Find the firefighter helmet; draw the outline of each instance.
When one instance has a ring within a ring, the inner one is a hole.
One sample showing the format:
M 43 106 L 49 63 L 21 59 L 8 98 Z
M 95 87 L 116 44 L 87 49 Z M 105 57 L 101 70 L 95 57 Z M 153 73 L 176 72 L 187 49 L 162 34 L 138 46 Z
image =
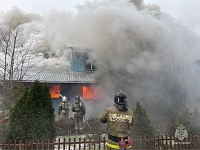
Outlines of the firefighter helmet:
M 120 110 L 127 110 L 127 102 L 126 98 L 127 98 L 126 94 L 121 90 L 119 91 L 115 94 L 114 101 L 116 108 Z
M 79 100 L 80 102 L 80 96 L 78 94 L 75 98 L 75 100 Z
M 63 96 L 62 101 L 66 102 L 66 98 L 67 97 Z

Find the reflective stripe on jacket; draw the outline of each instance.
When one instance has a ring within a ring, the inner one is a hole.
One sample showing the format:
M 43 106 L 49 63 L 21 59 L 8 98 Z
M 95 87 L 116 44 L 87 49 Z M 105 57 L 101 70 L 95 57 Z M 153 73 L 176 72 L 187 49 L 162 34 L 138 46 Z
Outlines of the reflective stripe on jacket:
M 106 146 L 113 149 L 117 149 L 120 150 L 120 147 L 117 143 L 117 145 L 113 143 L 109 143 L 107 140 L 106 145 Z M 132 147 L 128 145 L 126 148 L 126 149 L 130 149 Z

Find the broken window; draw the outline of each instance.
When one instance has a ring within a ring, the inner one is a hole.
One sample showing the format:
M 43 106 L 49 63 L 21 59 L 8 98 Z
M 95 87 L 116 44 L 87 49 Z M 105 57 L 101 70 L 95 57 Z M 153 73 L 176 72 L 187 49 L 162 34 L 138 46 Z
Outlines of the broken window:
M 97 70 L 97 67 L 93 61 L 87 61 L 85 65 L 85 70 Z

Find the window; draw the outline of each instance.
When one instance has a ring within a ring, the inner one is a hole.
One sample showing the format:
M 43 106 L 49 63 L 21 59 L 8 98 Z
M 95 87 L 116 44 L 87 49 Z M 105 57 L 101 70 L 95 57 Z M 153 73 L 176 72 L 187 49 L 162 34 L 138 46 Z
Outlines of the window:
M 91 61 L 87 61 L 85 65 L 85 70 L 97 70 L 97 68 L 95 64 L 93 64 L 95 63 Z
M 94 101 L 99 100 L 101 94 L 101 90 L 102 91 L 100 86 L 98 85 L 83 85 L 82 88 L 82 96 L 84 100 L 89 100 L 90 102 L 90 100 Z
M 86 100 L 90 100 L 94 99 L 94 87 L 92 86 L 83 86 L 82 89 L 83 95 L 83 99 Z
M 59 98 L 60 96 L 60 85 L 59 84 L 57 85 L 51 86 L 50 88 L 51 98 L 56 99 L 54 98 Z

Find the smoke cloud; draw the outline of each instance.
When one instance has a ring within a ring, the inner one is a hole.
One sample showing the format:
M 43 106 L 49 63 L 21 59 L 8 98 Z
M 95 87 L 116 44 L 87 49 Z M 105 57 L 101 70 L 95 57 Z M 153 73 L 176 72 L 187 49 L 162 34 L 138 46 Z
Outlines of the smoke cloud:
M 195 100 L 200 98 L 196 89 L 199 89 L 198 78 L 193 67 L 193 61 L 200 59 L 199 52 L 200 42 L 199 35 L 194 34 L 189 28 L 185 26 L 169 15 L 162 12 L 159 6 L 146 4 L 141 0 L 134 1 L 122 0 L 96 0 L 94 1 L 85 1 L 85 3 L 76 7 L 77 13 L 53 10 L 43 16 L 35 14 L 28 14 L 16 8 L 4 13 L 0 15 L 0 23 L 2 24 L 7 22 L 16 15 L 24 19 L 20 24 L 25 26 L 24 35 L 33 41 L 32 53 L 41 53 L 40 57 L 37 58 L 38 65 L 43 65 L 47 63 L 50 65 L 69 65 L 70 57 L 70 47 L 79 47 L 82 49 L 89 49 L 89 56 L 93 59 L 97 60 L 98 68 L 95 79 L 102 87 L 102 100 L 95 111 L 89 108 L 88 112 L 98 116 L 101 111 L 109 105 L 113 105 L 113 99 L 114 95 L 118 90 L 122 90 L 127 93 L 129 109 L 134 107 L 136 101 L 139 101 L 144 106 L 154 122 L 158 122 L 160 118 L 176 115 L 181 108 L 187 106 L 193 107 L 194 106 L 199 107 L 199 102 Z M 49 54 L 49 59 L 44 59 L 44 54 Z

